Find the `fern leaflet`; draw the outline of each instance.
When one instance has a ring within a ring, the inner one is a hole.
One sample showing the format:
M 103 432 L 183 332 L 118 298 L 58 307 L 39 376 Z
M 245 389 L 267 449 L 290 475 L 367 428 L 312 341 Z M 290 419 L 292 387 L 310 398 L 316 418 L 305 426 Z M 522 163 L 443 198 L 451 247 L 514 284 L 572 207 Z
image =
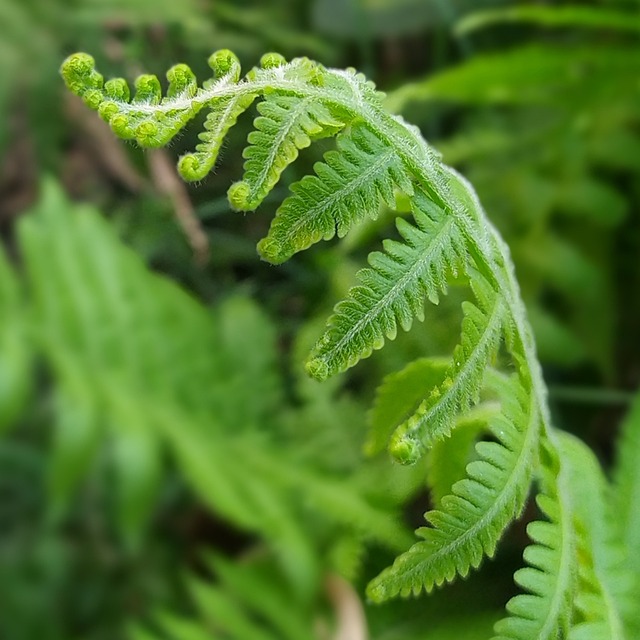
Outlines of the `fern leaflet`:
M 456 575 L 466 576 L 470 569 L 478 566 L 485 555 L 492 556 L 500 536 L 506 527 L 521 511 L 525 501 L 534 464 L 532 444 L 536 442 L 539 420 L 535 406 L 531 406 L 517 381 L 498 377 L 493 380 L 491 385 L 498 394 L 502 405 L 502 413 L 489 420 L 489 431 L 498 442 L 480 442 L 476 447 L 479 460 L 467 465 L 467 478 L 453 485 L 452 494 L 441 499 L 441 509 L 425 514 L 432 527 L 419 529 L 417 533 L 424 540 L 415 544 L 369 585 L 368 594 L 372 600 L 381 601 L 398 594 L 419 593 L 423 588 L 428 591 L 444 582 L 453 580 Z
M 533 543 L 525 549 L 524 559 L 529 566 L 518 570 L 515 575 L 515 582 L 528 593 L 515 596 L 507 605 L 508 616 L 495 625 L 496 635 L 493 640 L 554 640 L 559 637 L 565 637 L 571 621 L 571 600 L 575 587 L 575 546 L 573 524 L 573 512 L 568 498 L 569 492 L 565 469 L 558 469 L 558 463 L 552 459 L 556 456 L 555 450 L 543 451 L 543 456 L 550 458 L 544 472 L 543 491 L 537 497 L 537 505 L 547 520 L 533 522 L 528 525 L 527 532 Z
M 263 257 L 274 264 L 283 262 L 299 251 L 322 239 L 327 240 L 334 236 L 343 237 L 351 227 L 365 216 L 377 217 L 381 199 L 390 206 L 395 204 L 394 189 L 396 185 L 407 194 L 413 193 L 413 187 L 394 150 L 381 144 L 379 139 L 362 123 L 355 122 L 348 132 L 337 137 L 337 150 L 326 152 L 324 162 L 315 164 L 316 176 L 306 176 L 291 187 L 292 195 L 286 199 L 276 213 L 267 237 L 259 243 L 258 248 Z
M 385 337 L 394 339 L 399 324 L 405 331 L 410 328 L 414 317 L 423 318 L 423 308 L 425 296 L 437 302 L 439 292 L 446 288 L 446 275 L 457 272 L 463 259 L 462 240 L 453 219 L 447 216 L 425 196 L 416 193 L 413 202 L 416 227 L 399 218 L 396 225 L 404 242 L 388 240 L 384 243 L 385 253 L 374 252 L 369 258 L 371 268 L 361 271 L 359 275 L 362 285 L 351 290 L 349 298 L 338 305 L 334 316 L 328 321 L 329 328 L 312 352 L 307 367 L 310 374 L 321 380 L 353 365 L 384 345 Z
M 312 141 L 322 137 L 333 136 L 343 127 L 343 123 L 332 116 L 328 108 L 309 97 L 302 100 L 292 96 L 267 95 L 257 108 L 261 115 L 254 121 L 255 131 L 249 134 L 248 144 L 243 154 L 246 160 L 244 166 L 245 172 L 243 181 L 232 186 L 229 192 L 230 201 L 237 209 L 247 211 L 256 209 L 264 198 L 278 182 L 281 174 L 287 166 L 297 158 L 299 150 L 309 146 Z

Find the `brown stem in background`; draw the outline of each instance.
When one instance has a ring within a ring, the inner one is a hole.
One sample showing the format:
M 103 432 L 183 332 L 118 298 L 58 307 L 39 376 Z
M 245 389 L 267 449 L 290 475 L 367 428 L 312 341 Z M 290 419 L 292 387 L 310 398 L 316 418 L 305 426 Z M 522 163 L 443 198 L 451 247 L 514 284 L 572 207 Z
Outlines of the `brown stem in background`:
M 86 140 L 91 149 L 92 155 L 107 174 L 117 182 L 133 193 L 141 193 L 147 186 L 145 180 L 139 173 L 130 161 L 125 150 L 118 139 L 114 136 L 108 125 L 86 108 L 79 98 L 69 95 L 65 105 L 69 120 L 80 125 L 85 135 L 83 139 Z
M 362 603 L 352 585 L 336 574 L 330 574 L 325 580 L 325 591 L 336 613 L 337 627 L 332 640 L 368 640 L 368 632 L 366 619 Z

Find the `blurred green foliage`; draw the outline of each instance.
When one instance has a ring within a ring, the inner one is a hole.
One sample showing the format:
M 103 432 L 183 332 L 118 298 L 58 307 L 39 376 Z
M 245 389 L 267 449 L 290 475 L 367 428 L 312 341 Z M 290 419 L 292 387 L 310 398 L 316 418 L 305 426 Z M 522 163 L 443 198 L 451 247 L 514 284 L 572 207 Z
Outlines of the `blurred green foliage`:
M 277 270 L 257 262 L 254 246 L 266 222 L 230 213 L 223 193 L 239 173 L 246 128 L 230 137 L 220 170 L 187 193 L 210 245 L 209 264 L 198 266 L 174 216 L 175 203 L 149 157 L 131 145 L 105 163 L 105 138 L 64 99 L 56 69 L 66 53 L 83 48 L 96 53 L 102 69 L 160 72 L 180 59 L 204 76 L 203 60 L 214 49 L 229 47 L 250 65 L 266 50 L 313 57 L 328 65 L 358 66 L 389 90 L 388 105 L 422 127 L 430 141 L 475 184 L 485 207 L 510 245 L 556 408 L 556 420 L 588 441 L 607 465 L 613 456 L 611 434 L 623 411 L 606 403 L 610 389 L 633 389 L 640 383 L 639 286 L 640 66 L 637 1 L 523 5 L 509 0 L 484 2 L 283 0 L 226 2 L 4 0 L 0 5 L 0 154 L 0 221 L 5 247 L 0 253 L 0 538 L 0 637 L 15 640 L 272 638 L 333 638 L 344 621 L 325 576 L 342 575 L 358 596 L 369 578 L 412 541 L 409 532 L 438 493 L 426 496 L 425 477 L 432 487 L 449 485 L 466 463 L 478 424 L 470 423 L 433 460 L 452 459 L 451 467 L 398 468 L 383 456 L 365 457 L 366 415 L 379 380 L 418 356 L 450 353 L 466 289 L 455 284 L 440 310 L 353 373 L 321 386 L 305 377 L 300 364 L 332 304 L 355 283 L 355 269 L 389 229 L 390 214 L 359 225 L 341 246 L 320 247 Z M 427 602 L 364 606 L 372 639 L 486 638 L 512 588 L 510 575 L 525 541 L 518 525 L 498 560 L 472 579 Z M 640 556 L 632 495 L 638 482 L 638 402 L 627 421 L 618 470 L 620 511 L 632 562 Z M 321 143 L 284 174 L 284 186 L 300 178 L 327 147 Z M 562 403 L 563 392 L 576 387 L 592 404 Z M 190 133 L 170 153 L 195 145 Z M 76 205 L 62 189 L 92 204 Z

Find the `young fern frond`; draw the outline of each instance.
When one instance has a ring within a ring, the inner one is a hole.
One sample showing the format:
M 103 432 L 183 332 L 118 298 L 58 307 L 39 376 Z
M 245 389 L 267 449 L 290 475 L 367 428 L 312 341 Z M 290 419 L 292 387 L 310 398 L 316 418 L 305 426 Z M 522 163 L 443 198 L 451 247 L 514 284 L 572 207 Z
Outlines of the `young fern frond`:
M 186 181 L 196 181 L 204 179 L 213 168 L 217 160 L 222 144 L 227 133 L 236 123 L 239 116 L 250 107 L 256 96 L 255 94 L 232 96 L 220 101 L 218 105 L 209 112 L 204 124 L 205 131 L 199 134 L 200 142 L 196 147 L 196 151 L 185 155 L 181 157 L 178 166 L 179 173 Z
M 397 428 L 391 443 L 392 451 L 396 446 L 402 447 L 405 442 L 412 441 L 417 451 L 428 449 L 437 441 L 449 435 L 454 424 L 456 416 L 477 402 L 485 369 L 491 362 L 499 347 L 506 314 L 504 302 L 500 296 L 493 295 L 490 289 L 479 274 L 475 274 L 474 290 L 483 289 L 486 296 L 478 296 L 478 302 L 484 307 L 484 311 L 469 302 L 462 304 L 465 315 L 462 325 L 461 344 L 455 348 L 452 362 L 441 384 L 434 387 L 412 416 Z
M 229 200 L 236 209 L 251 210 L 258 206 L 301 150 L 319 137 L 336 135 L 336 149 L 326 153 L 311 175 L 292 185 L 292 195 L 282 203 L 259 250 L 264 259 L 277 264 L 320 240 L 344 235 L 353 224 L 368 216 L 375 217 L 382 202 L 393 206 L 397 189 L 410 199 L 415 224 L 398 219 L 399 241 L 386 240 L 382 251 L 371 254 L 368 267 L 359 273 L 360 282 L 337 307 L 307 364 L 308 373 L 321 380 L 353 366 L 396 335 L 399 326 L 408 331 L 415 317 L 422 319 L 425 301 L 436 303 L 451 275 L 466 275 L 476 300 L 465 304 L 460 342 L 442 376 L 427 376 L 417 410 L 406 420 L 404 411 L 389 411 L 401 424 L 381 427 L 372 440 L 372 450 L 388 439 L 390 452 L 401 463 L 415 463 L 433 444 L 449 436 L 466 412 L 476 405 L 487 382 L 499 399 L 500 409 L 487 420 L 493 441 L 477 443 L 477 459 L 467 466 L 466 474 L 427 516 L 430 526 L 417 531 L 421 539 L 369 585 L 369 596 L 377 601 L 430 589 L 478 567 L 484 557 L 493 555 L 504 529 L 521 513 L 535 470 L 543 477 L 543 493 L 537 501 L 548 521 L 534 523 L 528 528 L 533 542 L 524 555 L 530 566 L 517 574 L 517 582 L 531 594 L 518 596 L 509 605 L 510 616 L 495 628 L 500 640 L 554 639 L 567 631 L 572 619 L 571 597 L 575 594 L 575 521 L 565 465 L 560 460 L 560 444 L 550 422 L 545 386 L 507 247 L 487 218 L 471 186 L 454 171 L 444 166 L 416 128 L 384 110 L 381 94 L 356 72 L 329 69 L 303 58 L 287 63 L 275 53 L 264 56 L 261 65 L 241 79 L 237 59 L 226 50 L 209 58 L 217 78 L 196 89 L 192 74 L 180 64 L 171 71 L 169 95 L 161 99 L 157 79 L 144 77 L 132 102 L 121 79 L 104 84 L 89 55 L 75 54 L 63 64 L 62 73 L 67 85 L 110 123 L 115 133 L 150 147 L 167 141 L 203 108 L 211 111 L 200 146 L 178 162 L 184 179 L 200 179 L 212 167 L 223 136 L 254 99 L 260 98 L 255 132 L 249 135 L 244 178 L 229 189 Z M 511 372 L 507 377 L 488 372 L 499 354 Z

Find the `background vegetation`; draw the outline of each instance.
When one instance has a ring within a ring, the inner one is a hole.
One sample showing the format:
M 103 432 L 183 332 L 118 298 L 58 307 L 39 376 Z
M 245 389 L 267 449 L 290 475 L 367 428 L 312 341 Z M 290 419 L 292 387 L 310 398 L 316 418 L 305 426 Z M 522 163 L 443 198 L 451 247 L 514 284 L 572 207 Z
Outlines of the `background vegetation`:
M 378 383 L 415 356 L 448 354 L 454 345 L 465 288 L 455 283 L 437 311 L 351 372 L 321 385 L 306 378 L 300 364 L 334 303 L 355 283 L 355 272 L 391 229 L 392 211 L 359 226 L 341 243 L 315 247 L 277 269 L 260 262 L 254 249 L 287 185 L 304 175 L 330 144 L 319 143 L 285 174 L 284 185 L 254 216 L 230 212 L 225 191 L 239 177 L 249 120 L 233 131 L 218 170 L 201 183 L 187 188 L 175 175 L 173 158 L 197 142 L 188 134 L 169 150 L 145 151 L 119 143 L 97 117 L 64 92 L 56 70 L 66 54 L 89 50 L 107 75 L 162 73 L 176 61 L 186 61 L 203 79 L 209 52 L 228 46 L 248 69 L 267 50 L 312 57 L 329 66 L 357 66 L 388 93 L 388 106 L 420 126 L 427 139 L 474 183 L 485 207 L 510 246 L 536 335 L 556 423 L 587 441 L 608 469 L 614 455 L 614 436 L 640 382 L 640 231 L 638 205 L 640 198 L 640 5 L 632 0 L 575 4 L 448 0 L 280 0 L 235 2 L 120 0 L 4 0 L 0 6 L 0 233 L 0 426 L 5 432 L 0 439 L 0 639 L 286 638 L 401 639 L 486 637 L 514 588 L 511 575 L 523 550 L 527 515 L 513 528 L 497 559 L 466 581 L 426 599 L 372 607 L 362 601 L 363 585 L 412 541 L 412 531 L 437 496 L 426 492 L 425 477 L 454 472 L 423 465 L 407 469 L 361 451 Z M 640 563 L 638 541 L 629 556 Z

